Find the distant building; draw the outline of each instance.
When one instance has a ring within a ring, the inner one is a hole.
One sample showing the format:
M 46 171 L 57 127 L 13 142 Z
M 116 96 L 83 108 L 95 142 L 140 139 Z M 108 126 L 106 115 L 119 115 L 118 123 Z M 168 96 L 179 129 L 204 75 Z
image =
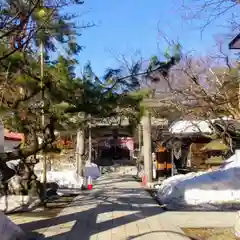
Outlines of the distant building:
M 9 152 L 13 151 L 14 147 L 16 147 L 24 141 L 24 134 L 20 133 L 12 132 L 4 128 L 3 124 L 0 124 L 0 152 Z

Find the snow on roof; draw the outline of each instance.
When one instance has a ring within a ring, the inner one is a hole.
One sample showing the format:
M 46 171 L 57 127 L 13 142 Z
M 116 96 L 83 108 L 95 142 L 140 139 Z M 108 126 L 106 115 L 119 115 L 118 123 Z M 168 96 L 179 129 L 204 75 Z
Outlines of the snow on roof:
M 213 133 L 213 130 L 209 122 L 207 121 L 193 121 L 181 120 L 183 121 L 178 121 L 174 123 L 170 126 L 169 131 L 172 133 L 178 134 L 185 133 L 183 134 L 201 133 L 206 133 L 210 134 Z
M 232 121 L 240 123 L 238 122 L 240 121 L 235 120 L 230 117 L 225 116 L 223 117 L 214 119 L 204 120 L 183 120 L 177 121 L 171 124 L 171 125 L 169 128 L 169 132 L 172 133 L 178 134 L 185 133 L 183 134 L 201 133 L 212 134 L 214 130 L 211 124 L 216 122 L 217 121 L 224 121 L 228 122 Z

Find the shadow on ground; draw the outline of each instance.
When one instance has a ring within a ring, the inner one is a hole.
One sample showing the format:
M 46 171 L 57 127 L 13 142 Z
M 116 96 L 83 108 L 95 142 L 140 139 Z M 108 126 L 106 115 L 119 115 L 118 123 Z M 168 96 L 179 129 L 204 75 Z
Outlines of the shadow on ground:
M 28 232 L 27 235 L 27 240 L 35 240 L 40 239 L 38 240 L 43 239 L 44 239 L 44 235 L 36 232 Z
M 29 234 L 31 240 L 58 240 L 62 239 L 71 240 L 79 239 L 84 240 L 89 240 L 91 236 L 122 226 L 150 217 L 164 213 L 164 210 L 150 198 L 147 192 L 143 193 L 142 189 L 137 187 L 136 188 L 128 187 L 134 183 L 138 185 L 132 176 L 125 175 L 122 179 L 120 176 L 104 178 L 99 182 L 94 190 L 90 192 L 84 192 L 74 199 L 74 200 L 66 209 L 70 208 L 71 212 L 57 216 L 52 217 L 48 219 L 43 219 L 18 225 Z M 32 233 L 49 227 L 50 225 L 52 236 L 43 235 L 41 234 Z M 162 232 L 160 231 L 153 231 L 143 234 L 134 235 L 125 239 L 127 240 L 134 239 L 139 239 L 145 235 L 153 233 Z M 124 214 L 113 219 L 105 216 L 105 218 L 100 216 L 111 214 L 114 212 L 124 212 Z M 163 231 L 162 233 L 182 235 L 187 236 L 177 232 Z M 71 227 L 64 227 L 64 224 L 71 224 Z M 197 238 L 189 238 L 193 240 Z
M 159 206 L 154 203 L 147 193 L 146 193 L 145 197 L 141 189 L 137 188 L 134 189 L 130 188 L 116 188 L 113 186 L 109 188 L 104 188 L 104 182 L 106 186 L 110 182 L 115 182 L 114 179 L 104 179 L 100 188 L 96 189 L 92 192 L 86 192 L 75 199 L 73 203 L 68 206 L 71 207 L 76 207 L 76 211 L 63 215 L 47 219 L 37 220 L 32 222 L 24 223 L 19 225 L 23 230 L 29 234 L 31 240 L 40 240 L 44 239 L 48 240 L 71 239 L 79 239 L 79 235 L 81 235 L 81 240 L 89 240 L 92 235 L 106 231 L 133 222 L 159 214 L 164 211 Z M 53 236 L 34 235 L 34 232 L 48 227 L 51 226 L 51 231 L 55 228 Z M 101 214 L 105 215 L 114 212 L 120 212 L 120 211 L 125 213 L 124 215 L 113 219 L 111 218 L 100 219 Z M 134 179 L 130 176 L 125 176 L 123 180 L 116 179 L 119 183 L 119 184 L 128 182 L 130 185 Z M 71 222 L 74 222 L 70 230 L 61 232 L 61 225 Z

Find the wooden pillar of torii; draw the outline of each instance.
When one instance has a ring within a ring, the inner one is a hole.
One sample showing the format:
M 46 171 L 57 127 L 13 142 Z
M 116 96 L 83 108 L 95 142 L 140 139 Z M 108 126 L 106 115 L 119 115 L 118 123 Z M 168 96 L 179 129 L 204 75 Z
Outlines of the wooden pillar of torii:
M 156 125 L 157 126 L 160 124 L 166 126 L 168 125 L 168 120 L 165 119 L 167 118 L 159 118 L 157 122 L 158 123 L 152 123 L 153 118 L 151 116 L 150 109 L 153 108 L 161 108 L 167 105 L 162 101 L 164 98 L 160 99 L 146 99 L 142 102 L 145 108 L 145 112 L 143 116 L 142 117 L 141 121 L 143 141 L 143 150 L 142 154 L 144 159 L 144 172 L 146 179 L 146 184 L 148 185 L 152 183 L 153 181 L 153 170 L 152 149 L 152 125 Z
M 146 179 L 147 184 L 152 183 L 153 177 L 153 170 L 152 151 L 152 146 L 151 127 L 151 115 L 149 111 L 147 110 L 146 110 L 144 115 L 143 115 L 141 120 L 143 141 L 143 149 L 144 167 L 144 172 Z

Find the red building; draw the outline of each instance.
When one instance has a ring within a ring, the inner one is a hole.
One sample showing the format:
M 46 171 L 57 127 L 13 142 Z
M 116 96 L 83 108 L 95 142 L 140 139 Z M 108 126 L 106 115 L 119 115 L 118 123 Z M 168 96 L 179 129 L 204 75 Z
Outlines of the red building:
M 12 151 L 13 148 L 17 146 L 22 142 L 24 141 L 24 134 L 20 133 L 12 132 L 8 131 L 10 130 L 4 129 L 4 150 L 5 152 L 9 152 Z

